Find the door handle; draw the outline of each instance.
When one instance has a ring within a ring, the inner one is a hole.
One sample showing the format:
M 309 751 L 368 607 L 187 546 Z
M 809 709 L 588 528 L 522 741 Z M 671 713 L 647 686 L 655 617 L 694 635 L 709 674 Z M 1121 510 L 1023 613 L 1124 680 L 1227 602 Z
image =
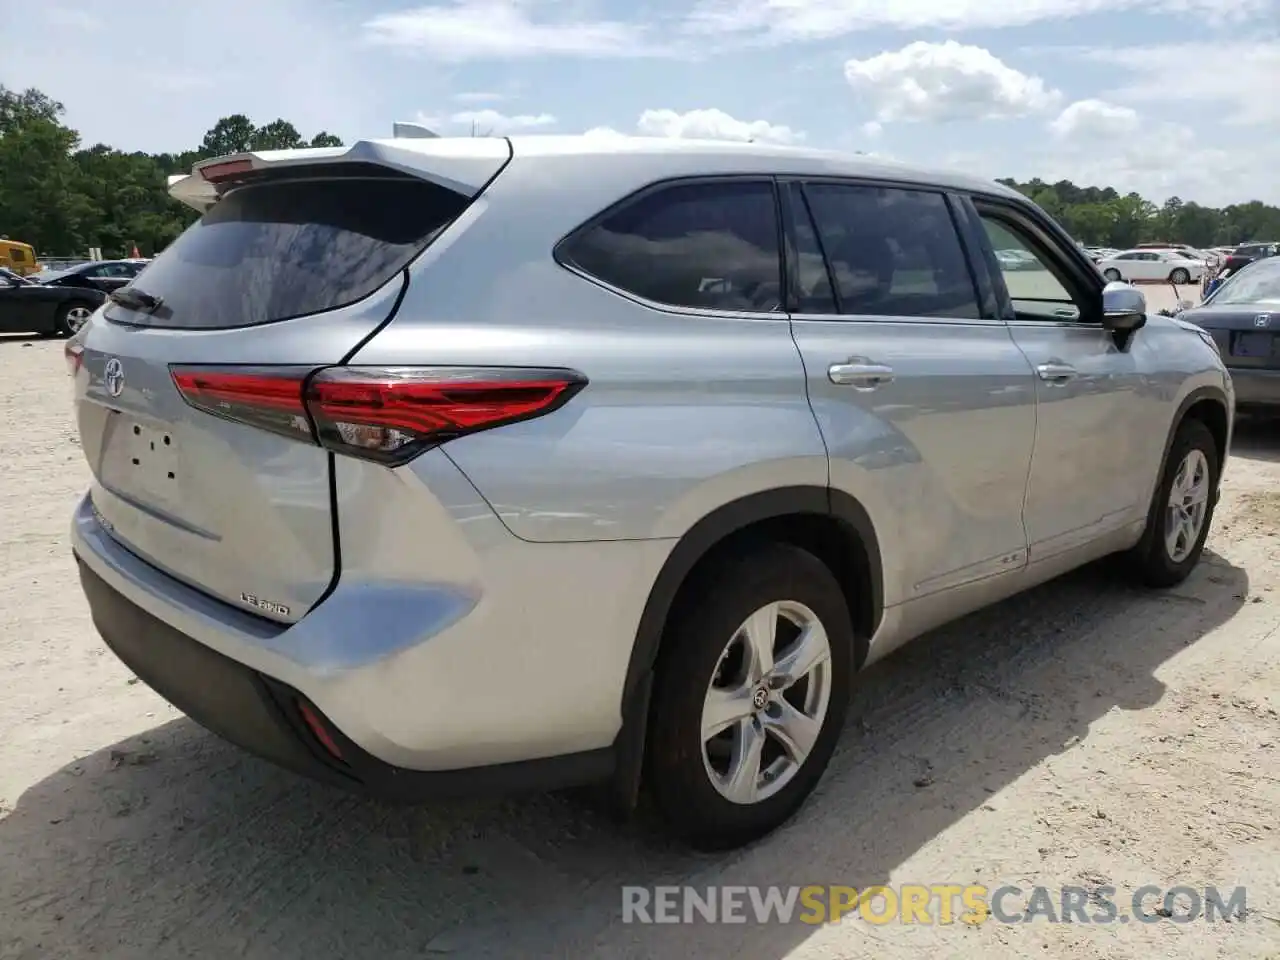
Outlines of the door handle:
M 1041 379 L 1052 384 L 1063 384 L 1073 379 L 1078 375 L 1078 371 L 1071 365 L 1059 362 L 1047 362 L 1037 366 L 1036 370 Z
M 893 369 L 886 365 L 852 359 L 848 362 L 833 364 L 828 369 L 828 377 L 832 384 L 850 386 L 865 390 L 874 389 L 893 380 L 894 376 Z

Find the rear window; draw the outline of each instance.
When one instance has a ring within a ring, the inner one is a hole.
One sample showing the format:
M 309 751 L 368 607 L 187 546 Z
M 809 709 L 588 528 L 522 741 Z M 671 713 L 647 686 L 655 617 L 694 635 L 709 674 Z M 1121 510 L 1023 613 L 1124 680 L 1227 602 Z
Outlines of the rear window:
M 164 301 L 162 307 L 147 318 L 148 326 L 203 329 L 245 327 L 336 309 L 358 301 L 384 285 L 464 210 L 469 198 L 421 179 L 392 176 L 344 176 L 271 181 L 243 186 L 228 193 L 150 264 L 138 284 L 141 290 Z

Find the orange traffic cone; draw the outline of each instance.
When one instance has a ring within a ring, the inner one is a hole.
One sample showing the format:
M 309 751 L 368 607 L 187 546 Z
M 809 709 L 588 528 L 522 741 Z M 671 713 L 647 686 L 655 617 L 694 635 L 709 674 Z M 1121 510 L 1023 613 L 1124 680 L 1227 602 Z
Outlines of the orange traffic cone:
M 132 253 L 131 254 L 132 258 L 137 259 L 141 258 L 140 252 L 138 246 L 135 244 L 132 249 Z

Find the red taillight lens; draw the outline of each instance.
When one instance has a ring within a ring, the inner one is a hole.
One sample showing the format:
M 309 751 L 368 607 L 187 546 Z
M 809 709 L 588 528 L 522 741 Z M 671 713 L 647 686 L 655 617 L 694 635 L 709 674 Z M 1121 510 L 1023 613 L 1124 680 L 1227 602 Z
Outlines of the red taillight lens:
M 365 367 L 332 367 L 312 371 L 295 368 L 224 368 L 174 367 L 172 379 L 189 404 L 208 413 L 299 439 L 316 442 L 335 452 L 393 465 L 405 463 L 426 449 L 462 435 L 545 415 L 561 407 L 588 382 L 579 372 L 561 369 L 424 367 L 369 368 Z
M 74 378 L 81 368 L 83 361 L 84 345 L 74 340 L 69 340 L 64 347 L 64 360 L 66 364 L 68 375 Z
M 207 413 L 300 440 L 314 442 L 312 427 L 302 399 L 303 383 L 313 368 L 225 368 L 175 367 L 170 369 L 173 381 L 188 404 Z

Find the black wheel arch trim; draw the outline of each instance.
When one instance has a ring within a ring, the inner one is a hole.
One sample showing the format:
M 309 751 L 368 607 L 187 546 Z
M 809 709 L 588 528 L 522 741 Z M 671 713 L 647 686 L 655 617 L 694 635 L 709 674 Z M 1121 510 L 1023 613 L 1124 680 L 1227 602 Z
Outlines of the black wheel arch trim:
M 1228 450 L 1231 435 L 1230 408 L 1224 389 L 1212 386 L 1204 386 L 1192 390 L 1181 402 L 1173 419 L 1165 441 L 1159 471 L 1156 480 L 1157 489 L 1168 464 L 1169 455 L 1178 432 L 1191 408 L 1202 401 L 1209 400 L 1217 403 L 1222 407 L 1224 416 L 1228 418 L 1227 435 L 1224 439 L 1224 446 L 1220 454 L 1218 486 L 1212 492 L 1215 506 L 1219 496 L 1222 469 Z
M 883 565 L 876 531 L 866 510 L 855 498 L 845 492 L 821 486 L 792 486 L 752 494 L 722 506 L 691 526 L 671 551 L 651 589 L 634 640 L 622 694 L 622 725 L 613 745 L 615 760 L 614 799 L 624 813 L 634 808 L 639 794 L 653 676 L 663 631 L 679 590 L 699 561 L 725 539 L 757 523 L 795 514 L 826 516 L 846 524 L 858 536 L 867 555 L 871 590 L 870 630 L 857 631 L 858 648 L 853 652 L 855 670 L 865 661 L 868 643 L 883 614 Z

